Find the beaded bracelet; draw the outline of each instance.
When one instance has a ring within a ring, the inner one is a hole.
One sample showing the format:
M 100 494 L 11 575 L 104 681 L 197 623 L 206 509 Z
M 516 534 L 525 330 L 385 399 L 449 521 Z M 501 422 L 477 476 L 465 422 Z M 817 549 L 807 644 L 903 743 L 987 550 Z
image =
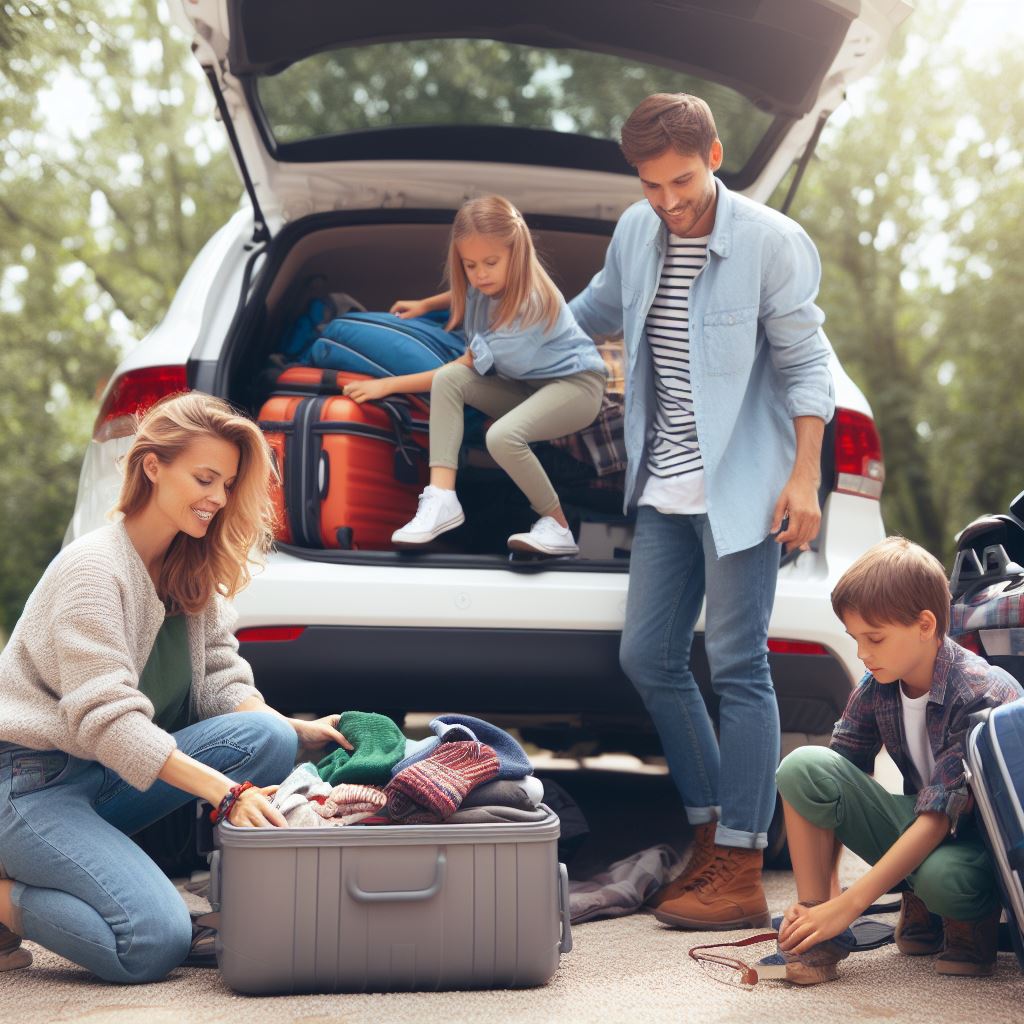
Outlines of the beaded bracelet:
M 249 789 L 254 788 L 254 784 L 250 781 L 246 781 L 240 784 L 233 785 L 222 799 L 218 807 L 210 811 L 209 817 L 212 824 L 216 825 L 226 819 L 232 808 L 242 793 Z

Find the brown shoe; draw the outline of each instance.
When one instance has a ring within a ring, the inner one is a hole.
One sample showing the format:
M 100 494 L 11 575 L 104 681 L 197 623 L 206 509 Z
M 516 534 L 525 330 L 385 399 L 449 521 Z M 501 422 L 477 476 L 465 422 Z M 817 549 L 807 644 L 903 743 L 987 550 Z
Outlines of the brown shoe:
M 763 859 L 763 851 L 715 845 L 713 861 L 694 878 L 690 887 L 673 899 L 664 901 L 655 911 L 655 918 L 674 927 L 702 930 L 721 930 L 770 927 L 771 922 L 761 878 Z
M 22 948 L 22 941 L 21 937 L 4 926 L 0 924 L 0 973 L 20 969 L 30 966 L 33 960 L 31 952 Z
M 993 973 L 996 960 L 998 933 L 999 909 L 983 919 L 972 921 L 959 921 L 943 917 L 944 937 L 944 947 L 934 963 L 937 973 L 947 975 L 970 976 L 987 976 Z
M 694 841 L 690 857 L 682 873 L 655 893 L 647 903 L 651 906 L 657 908 L 667 901 L 675 898 L 683 893 L 693 881 L 714 859 L 714 840 L 717 824 L 716 820 L 694 826 Z
M 935 954 L 943 948 L 943 929 L 942 918 L 930 912 L 922 900 L 909 892 L 903 892 L 900 912 L 895 931 L 895 943 L 900 952 L 906 955 L 919 956 Z

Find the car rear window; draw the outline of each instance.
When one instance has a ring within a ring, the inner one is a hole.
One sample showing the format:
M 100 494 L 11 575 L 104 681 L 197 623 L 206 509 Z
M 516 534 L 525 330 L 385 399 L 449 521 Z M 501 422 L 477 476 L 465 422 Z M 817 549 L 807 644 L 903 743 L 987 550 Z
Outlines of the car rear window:
M 705 98 L 712 108 L 725 149 L 724 174 L 739 173 L 776 120 L 734 89 L 690 75 L 605 54 L 566 49 L 549 49 L 482 39 L 421 39 L 336 49 L 301 60 L 276 75 L 256 79 L 256 90 L 267 128 L 276 143 L 284 145 L 368 130 L 417 126 L 505 126 L 544 130 L 618 142 L 622 122 L 643 98 L 655 92 L 689 92 Z

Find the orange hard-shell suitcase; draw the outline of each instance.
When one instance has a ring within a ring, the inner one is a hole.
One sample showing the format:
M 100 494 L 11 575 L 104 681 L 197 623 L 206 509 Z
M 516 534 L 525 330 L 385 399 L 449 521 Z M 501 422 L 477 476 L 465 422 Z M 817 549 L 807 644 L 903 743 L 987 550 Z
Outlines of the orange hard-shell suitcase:
M 272 488 L 279 523 L 277 537 L 280 541 L 304 547 L 362 550 L 391 550 L 391 534 L 415 514 L 418 495 L 428 480 L 423 411 L 418 407 L 419 418 L 413 419 L 410 402 L 403 397 L 359 404 L 339 393 L 344 384 L 363 376 L 296 366 L 281 373 L 274 385 L 274 391 L 260 410 L 259 421 L 275 456 L 281 482 Z

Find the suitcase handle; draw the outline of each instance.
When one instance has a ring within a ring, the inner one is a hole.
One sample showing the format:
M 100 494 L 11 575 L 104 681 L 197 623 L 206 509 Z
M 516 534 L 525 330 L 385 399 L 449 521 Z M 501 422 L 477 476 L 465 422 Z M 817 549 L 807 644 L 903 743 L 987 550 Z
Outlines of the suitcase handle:
M 210 879 L 208 896 L 211 907 L 214 912 L 219 912 L 221 908 L 220 903 L 221 892 L 220 891 L 220 868 L 221 852 L 219 849 L 213 851 L 209 858 Z
M 570 953 L 573 948 L 573 942 L 571 928 L 570 901 L 568 872 L 565 863 L 558 863 L 559 883 L 559 899 L 561 915 L 561 935 L 559 947 L 560 954 Z
M 359 902 L 415 902 L 430 900 L 439 893 L 444 883 L 446 872 L 446 854 L 440 849 L 437 854 L 436 871 L 434 881 L 426 889 L 402 891 L 385 890 L 381 891 L 368 891 L 361 888 L 355 878 L 355 873 L 349 875 L 346 885 L 349 896 Z

